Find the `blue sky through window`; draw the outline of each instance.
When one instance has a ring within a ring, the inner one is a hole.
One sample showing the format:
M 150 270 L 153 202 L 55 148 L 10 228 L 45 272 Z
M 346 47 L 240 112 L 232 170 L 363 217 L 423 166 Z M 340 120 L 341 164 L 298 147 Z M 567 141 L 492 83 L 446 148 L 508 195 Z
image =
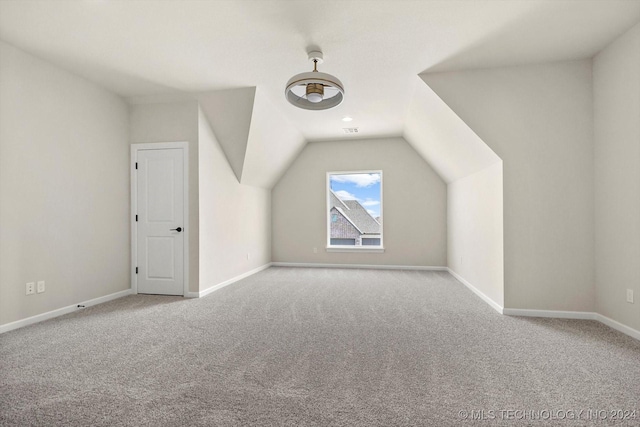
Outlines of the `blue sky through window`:
M 342 200 L 357 200 L 375 218 L 380 216 L 381 193 L 380 195 L 381 173 L 360 173 L 358 174 L 330 174 L 330 186 L 332 191 Z

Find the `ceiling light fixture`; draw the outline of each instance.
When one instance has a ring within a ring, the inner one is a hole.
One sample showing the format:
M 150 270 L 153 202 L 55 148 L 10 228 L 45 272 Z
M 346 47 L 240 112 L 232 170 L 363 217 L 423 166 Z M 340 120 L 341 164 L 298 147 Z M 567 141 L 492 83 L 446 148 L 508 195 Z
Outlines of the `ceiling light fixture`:
M 345 122 L 350 122 L 354 119 L 348 116 L 344 116 L 346 117 L 343 117 L 342 121 Z
M 344 97 L 344 88 L 339 79 L 329 74 L 317 71 L 317 65 L 323 63 L 323 54 L 319 51 L 312 51 L 307 54 L 309 59 L 314 65 L 313 71 L 295 75 L 288 81 L 285 91 L 285 95 L 288 101 L 295 106 L 303 109 L 314 110 L 323 110 L 335 107 L 343 101 Z

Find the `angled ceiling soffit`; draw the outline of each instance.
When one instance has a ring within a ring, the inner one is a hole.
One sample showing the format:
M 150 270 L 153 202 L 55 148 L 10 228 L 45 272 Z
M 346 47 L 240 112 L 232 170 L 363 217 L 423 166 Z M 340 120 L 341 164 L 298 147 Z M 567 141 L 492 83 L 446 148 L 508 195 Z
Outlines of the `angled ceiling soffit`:
M 197 94 L 201 108 L 222 148 L 233 171 L 240 183 L 269 189 L 272 188 L 304 146 L 306 142 L 302 134 L 274 105 L 263 91 L 256 87 L 220 90 Z
M 226 157 L 239 182 L 242 182 L 242 178 L 253 112 L 256 89 L 254 86 L 246 88 L 228 89 L 200 93 L 196 95 L 201 108 Z
M 253 116 L 251 122 L 241 183 L 269 189 L 273 187 L 288 168 L 306 144 L 304 136 L 284 114 L 273 104 L 263 90 L 257 87 L 253 107 Z
M 403 136 L 407 141 L 433 168 L 445 182 L 450 183 L 479 171 L 501 160 L 477 134 L 433 91 L 421 76 L 416 76 L 414 94 L 407 112 Z

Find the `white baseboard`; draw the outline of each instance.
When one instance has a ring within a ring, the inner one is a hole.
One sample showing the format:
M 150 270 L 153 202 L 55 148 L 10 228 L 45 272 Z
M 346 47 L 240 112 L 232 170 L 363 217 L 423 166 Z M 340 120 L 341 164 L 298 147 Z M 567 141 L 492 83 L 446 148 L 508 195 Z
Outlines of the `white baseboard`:
M 271 265 L 275 267 L 290 267 L 313 268 L 334 268 L 357 269 L 370 269 L 393 270 L 410 270 L 433 271 L 447 271 L 448 267 L 436 266 L 419 266 L 397 265 L 375 265 L 353 264 L 335 264 L 313 263 L 303 263 L 281 262 L 272 262 Z
M 530 309 L 522 309 L 504 308 L 488 297 L 454 271 L 448 268 L 449 273 L 501 314 L 512 316 L 539 317 L 552 318 L 586 320 L 596 320 L 611 328 L 623 333 L 633 338 L 640 340 L 640 331 L 634 329 L 603 315 L 593 312 L 569 311 L 544 310 Z
M 640 331 L 634 329 L 599 313 L 593 312 L 564 311 L 546 310 L 514 309 L 504 308 L 504 315 L 517 316 L 534 317 L 557 318 L 567 319 L 588 320 L 595 320 L 609 327 L 625 334 L 640 341 Z
M 451 268 L 447 268 L 448 272 L 469 289 L 499 313 L 502 314 L 504 313 L 504 308 L 499 304 L 486 295 L 461 276 L 455 272 Z
M 6 332 L 50 319 L 80 310 L 79 305 L 85 306 L 84 308 L 107 302 L 116 299 L 129 295 L 133 293 L 132 289 L 128 289 L 111 294 L 71 305 L 44 313 L 9 323 L 0 326 L 0 334 Z
M 447 271 L 484 301 L 501 314 L 513 316 L 538 317 L 589 320 L 596 320 L 611 328 L 623 333 L 640 341 L 640 331 L 632 328 L 601 314 L 592 312 L 564 311 L 504 308 L 491 299 L 463 278 L 448 267 L 402 266 L 365 265 L 343 264 L 292 263 L 282 262 L 273 262 L 264 265 L 199 292 L 190 292 L 184 297 L 193 298 L 203 297 L 215 291 L 273 266 L 290 267 L 346 268 L 388 269 L 395 270 L 408 270 Z M 132 289 L 128 289 L 111 294 L 82 302 L 9 323 L 0 326 L 0 334 L 50 319 L 79 310 L 78 305 L 89 307 L 123 297 L 134 293 Z
M 230 279 L 213 286 L 201 291 L 197 292 L 190 292 L 184 296 L 190 298 L 200 298 L 231 284 L 250 276 L 266 269 L 270 267 L 273 263 L 268 263 L 264 265 L 249 271 Z
M 503 314 L 512 316 L 535 317 L 556 318 L 586 320 L 596 320 L 596 313 L 592 312 L 566 311 L 545 310 L 523 309 L 504 308 Z
M 640 341 L 640 331 L 634 329 L 599 313 L 594 313 L 596 320 L 602 323 L 611 328 L 623 333 L 636 339 Z

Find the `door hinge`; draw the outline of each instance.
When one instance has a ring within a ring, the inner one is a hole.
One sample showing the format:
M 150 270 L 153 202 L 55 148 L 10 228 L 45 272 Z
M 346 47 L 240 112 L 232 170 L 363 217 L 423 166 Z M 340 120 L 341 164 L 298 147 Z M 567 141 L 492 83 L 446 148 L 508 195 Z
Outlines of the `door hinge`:
M 135 164 L 135 168 L 137 171 L 138 167 L 138 162 L 136 162 Z
M 138 221 L 138 216 L 136 213 L 135 220 L 137 223 Z
M 136 267 L 136 274 L 138 274 L 138 267 Z

